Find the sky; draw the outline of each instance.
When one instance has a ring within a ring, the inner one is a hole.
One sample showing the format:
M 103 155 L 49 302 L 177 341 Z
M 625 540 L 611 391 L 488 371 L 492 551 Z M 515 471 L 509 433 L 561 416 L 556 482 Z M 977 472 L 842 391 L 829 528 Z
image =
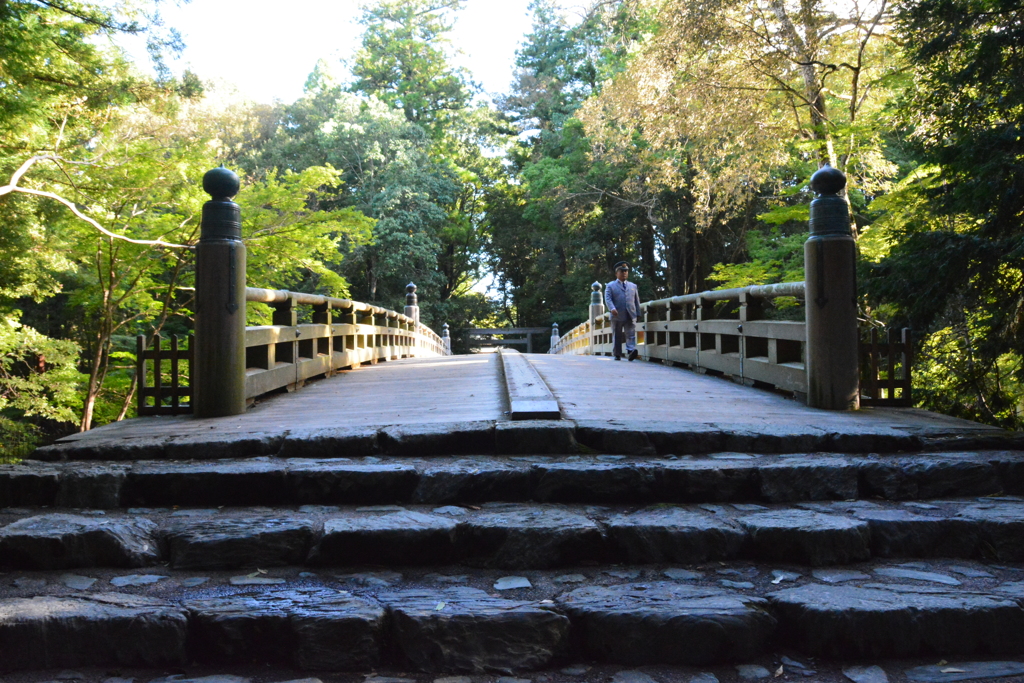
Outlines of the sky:
M 179 59 L 170 63 L 172 70 L 179 74 L 187 66 L 204 80 L 224 81 L 235 85 L 242 94 L 256 101 L 268 103 L 276 99 L 289 103 L 300 97 L 306 78 L 321 57 L 334 65 L 340 60 L 351 57 L 358 46 L 361 27 L 357 24 L 359 0 L 300 0 L 287 3 L 246 0 L 193 0 L 177 8 L 166 2 L 162 10 L 166 25 L 178 28 L 187 47 Z M 450 37 L 454 47 L 463 53 L 454 57 L 455 63 L 466 68 L 487 94 L 506 92 L 511 82 L 515 51 L 532 26 L 527 7 L 529 0 L 466 0 L 465 9 L 459 12 Z M 345 76 L 344 68 L 339 66 L 337 76 Z M 136 46 L 130 48 L 133 53 L 140 54 Z

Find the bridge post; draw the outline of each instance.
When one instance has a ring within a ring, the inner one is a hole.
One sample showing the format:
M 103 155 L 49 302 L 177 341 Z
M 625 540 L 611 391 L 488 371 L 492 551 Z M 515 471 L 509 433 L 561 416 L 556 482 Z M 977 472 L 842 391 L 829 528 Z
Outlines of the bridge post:
M 552 324 L 552 329 L 551 333 L 549 353 L 555 353 L 555 349 L 560 339 L 559 328 L 558 323 L 556 322 Z
M 418 298 L 416 294 L 417 286 L 411 282 L 406 287 L 406 305 L 403 314 L 419 323 L 420 320 L 418 302 Z
M 213 417 L 242 414 L 246 408 L 245 392 L 246 250 L 241 240 L 241 224 L 240 207 L 230 199 L 239 192 L 239 178 L 223 166 L 207 172 L 203 178 L 203 188 L 212 198 L 203 205 L 200 239 L 196 249 L 196 294 L 193 408 L 195 417 Z
M 856 270 L 856 242 L 852 235 L 847 201 L 839 195 L 847 183 L 843 172 L 825 165 L 812 176 L 809 186 L 818 196 L 810 204 L 810 236 L 804 245 L 807 343 L 805 359 L 808 385 L 807 404 L 811 407 L 832 410 L 859 409 L 858 332 Z
M 596 321 L 604 315 L 605 311 L 605 307 L 601 290 L 602 286 L 600 282 L 595 281 L 592 285 L 591 303 L 589 309 L 590 334 L 589 335 L 589 355 L 595 355 L 595 350 L 596 344 L 595 339 L 597 334 L 596 327 Z

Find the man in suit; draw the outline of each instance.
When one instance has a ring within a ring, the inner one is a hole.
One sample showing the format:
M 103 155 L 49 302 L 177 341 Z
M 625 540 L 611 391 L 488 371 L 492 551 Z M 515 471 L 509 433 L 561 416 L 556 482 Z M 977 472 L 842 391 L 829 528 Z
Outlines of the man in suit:
M 623 340 L 624 341 L 629 362 L 637 358 L 635 322 L 641 309 L 637 286 L 628 281 L 629 265 L 623 260 L 614 265 L 616 278 L 605 286 L 605 301 L 610 313 L 613 330 L 613 355 L 615 360 L 621 360 Z

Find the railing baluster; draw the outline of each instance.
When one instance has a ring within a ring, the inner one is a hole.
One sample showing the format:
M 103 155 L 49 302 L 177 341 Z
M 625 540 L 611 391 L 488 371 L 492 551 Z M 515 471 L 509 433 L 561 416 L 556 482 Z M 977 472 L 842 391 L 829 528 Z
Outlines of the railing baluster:
M 179 374 L 178 337 L 175 333 L 170 335 L 171 353 L 170 360 L 171 400 L 171 406 L 174 411 L 177 411 L 179 407 Z

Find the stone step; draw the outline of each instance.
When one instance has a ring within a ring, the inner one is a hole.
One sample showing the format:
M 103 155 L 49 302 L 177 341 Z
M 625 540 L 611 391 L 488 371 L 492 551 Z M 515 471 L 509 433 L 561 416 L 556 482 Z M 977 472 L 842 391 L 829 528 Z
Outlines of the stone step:
M 86 576 L 54 572 L 26 572 L 0 576 L 0 671 L 77 667 L 158 667 L 262 665 L 293 667 L 307 671 L 367 671 L 381 667 L 402 671 L 518 673 L 581 661 L 636 667 L 662 665 L 714 666 L 763 661 L 774 652 L 835 661 L 888 658 L 1017 657 L 1024 655 L 1024 566 L 941 559 L 917 563 L 870 562 L 812 571 L 792 563 L 577 567 L 561 571 L 530 570 L 517 576 L 456 565 L 395 571 L 368 571 L 350 567 L 312 572 L 289 566 L 232 576 L 230 572 L 199 573 L 165 568 L 146 574 L 94 570 Z M 785 673 L 803 673 L 790 658 Z
M 118 423 L 70 436 L 35 451 L 32 458 L 47 461 L 78 460 L 168 460 L 242 458 L 261 456 L 317 458 L 380 456 L 518 455 L 589 452 L 632 455 L 692 455 L 731 451 L 758 453 L 824 452 L 894 453 L 908 451 L 1020 450 L 1024 445 L 1024 434 L 1004 431 L 964 421 L 935 420 L 925 411 L 911 411 L 919 419 L 899 428 L 900 420 L 874 420 L 886 409 L 865 410 L 827 427 L 810 424 L 782 425 L 764 417 L 740 423 L 659 422 L 634 418 L 615 423 L 604 420 L 510 420 L 390 425 L 377 428 L 266 428 L 236 425 L 199 431 L 192 417 L 154 418 Z
M 477 504 L 493 500 L 591 504 L 741 502 L 788 502 L 863 498 L 895 500 L 928 499 L 934 497 L 1024 493 L 1024 451 L 970 451 L 966 452 L 845 455 L 816 453 L 766 454 L 721 452 L 700 456 L 553 455 L 436 457 L 288 458 L 264 457 L 192 461 L 106 461 L 53 463 L 29 460 L 17 465 L 0 465 L 0 507 L 49 506 L 109 509 L 124 507 L 187 506 L 404 504 Z
M 782 561 L 811 566 L 837 565 L 873 558 L 980 558 L 1009 562 L 1024 561 L 1024 497 L 1000 496 L 898 502 L 861 500 L 760 505 L 754 503 L 633 506 L 594 506 L 491 502 L 478 506 L 303 506 L 296 508 L 137 508 L 113 511 L 4 508 L 0 512 L 0 566 L 12 568 L 63 569 L 79 567 L 152 567 L 164 562 L 177 569 L 213 569 L 291 565 L 326 567 L 359 564 L 394 566 L 438 565 L 454 562 L 509 569 L 562 567 L 582 563 L 688 563 L 731 560 Z

